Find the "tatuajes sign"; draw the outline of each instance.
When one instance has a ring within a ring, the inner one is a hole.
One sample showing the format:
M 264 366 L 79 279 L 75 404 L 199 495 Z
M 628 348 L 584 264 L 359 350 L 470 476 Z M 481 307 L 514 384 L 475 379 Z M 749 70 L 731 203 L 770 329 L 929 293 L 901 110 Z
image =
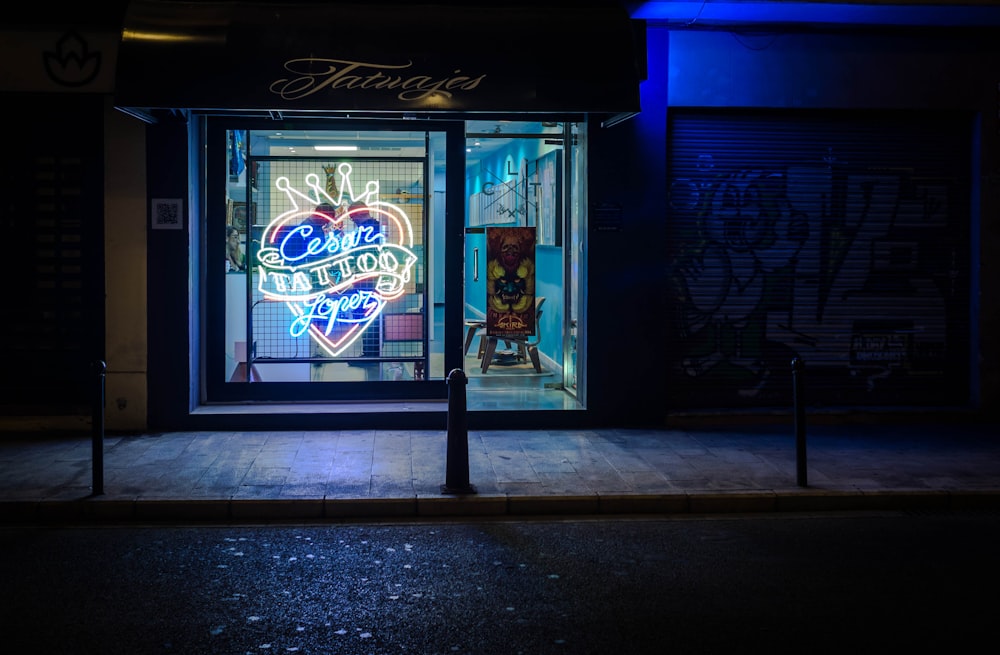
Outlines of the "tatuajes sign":
M 517 12 L 485 12 L 473 4 L 450 4 L 445 18 L 436 6 L 397 2 L 389 12 L 380 2 L 301 3 L 212 1 L 177 3 L 166 13 L 160 0 L 131 0 L 122 32 L 115 89 L 117 107 L 355 112 L 360 111 L 398 111 L 415 113 L 490 111 L 543 112 L 638 112 L 638 63 L 645 52 L 637 38 L 639 31 L 622 7 L 585 5 L 566 12 L 565 6 L 541 3 L 519 7 Z
M 326 90 L 342 90 L 346 93 L 370 90 L 392 90 L 400 102 L 416 102 L 436 98 L 444 100 L 452 98 L 455 93 L 466 92 L 477 88 L 486 77 L 485 73 L 473 76 L 462 74 L 461 69 L 455 69 L 451 76 L 445 77 L 423 74 L 414 70 L 412 62 L 401 64 L 373 63 L 338 59 L 300 58 L 287 61 L 284 65 L 290 76 L 275 80 L 270 86 L 270 91 L 284 100 L 298 100 Z

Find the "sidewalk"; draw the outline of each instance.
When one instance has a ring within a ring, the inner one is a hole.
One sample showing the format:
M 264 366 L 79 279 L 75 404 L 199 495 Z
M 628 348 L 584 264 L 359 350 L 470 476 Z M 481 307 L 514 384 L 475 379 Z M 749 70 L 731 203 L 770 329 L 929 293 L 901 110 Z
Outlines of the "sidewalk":
M 537 431 L 469 431 L 467 459 L 453 453 L 462 449 L 460 438 L 449 445 L 446 431 L 332 431 L 190 432 L 106 436 L 102 448 L 103 494 L 94 494 L 93 443 L 88 435 L 0 434 L 0 522 L 88 521 L 244 521 L 489 516 L 663 514 L 853 510 L 1000 509 L 1000 425 L 926 424 L 908 425 L 816 425 L 806 429 L 805 485 L 799 484 L 796 439 L 792 425 Z

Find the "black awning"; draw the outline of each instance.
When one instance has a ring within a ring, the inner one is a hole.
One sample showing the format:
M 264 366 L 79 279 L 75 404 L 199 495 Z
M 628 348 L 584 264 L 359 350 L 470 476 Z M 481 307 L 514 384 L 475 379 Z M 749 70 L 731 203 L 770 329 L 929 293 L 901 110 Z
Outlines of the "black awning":
M 544 2 L 501 4 L 489 9 L 461 4 L 345 3 L 171 2 L 163 0 L 136 0 L 127 10 L 118 60 L 115 100 L 119 107 L 175 109 L 364 112 L 553 112 L 623 113 L 639 111 L 639 84 L 645 68 L 644 24 L 632 20 L 618 3 L 584 3 L 576 7 L 546 6 Z

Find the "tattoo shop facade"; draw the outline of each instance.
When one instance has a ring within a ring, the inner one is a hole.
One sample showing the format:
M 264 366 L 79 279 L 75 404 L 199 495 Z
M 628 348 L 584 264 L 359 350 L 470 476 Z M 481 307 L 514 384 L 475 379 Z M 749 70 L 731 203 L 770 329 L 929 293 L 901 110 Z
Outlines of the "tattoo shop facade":
M 417 5 L 393 5 L 389 16 L 375 4 L 169 3 L 139 0 L 128 5 L 118 57 L 114 105 L 145 124 L 148 210 L 148 418 L 150 427 L 442 427 L 464 394 L 469 427 L 567 427 L 595 421 L 591 399 L 602 391 L 587 374 L 588 325 L 596 316 L 587 292 L 588 222 L 598 210 L 611 231 L 622 220 L 614 202 L 602 202 L 603 151 L 614 146 L 604 134 L 637 113 L 645 52 L 641 27 L 619 5 L 594 3 L 570 11 L 537 5 L 517 6 L 517 21 L 455 3 L 446 19 Z
M 686 3 L 636 3 L 629 18 L 613 2 L 569 11 L 522 3 L 484 15 L 454 2 L 446 24 L 418 5 L 121 1 L 121 14 L 90 30 L 95 11 L 78 9 L 69 23 L 3 33 L 0 88 L 25 125 L 9 137 L 24 156 L 7 160 L 0 213 L 16 242 L 10 270 L 37 272 L 33 284 L 12 286 L 11 305 L 25 307 L 0 323 L 18 375 L 5 377 L 0 410 L 52 417 L 86 409 L 91 360 L 107 361 L 107 425 L 110 430 L 446 426 L 450 371 L 464 370 L 470 428 L 659 425 L 691 415 L 789 414 L 793 403 L 791 361 L 805 362 L 806 402 L 811 412 L 993 411 L 1000 396 L 1000 358 L 996 356 L 998 223 L 997 7 L 892 7 L 897 22 L 858 22 L 837 5 L 832 20 L 796 24 L 792 9 L 828 10 L 816 3 L 787 3 L 790 19 L 767 23 L 748 3 L 708 3 L 688 16 Z

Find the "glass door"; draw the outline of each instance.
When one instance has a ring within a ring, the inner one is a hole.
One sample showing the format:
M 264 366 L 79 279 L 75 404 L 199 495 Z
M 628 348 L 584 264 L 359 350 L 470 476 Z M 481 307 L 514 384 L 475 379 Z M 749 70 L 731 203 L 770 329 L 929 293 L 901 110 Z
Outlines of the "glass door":
M 578 409 L 576 364 L 574 342 L 579 301 L 579 231 L 569 222 L 579 216 L 574 204 L 578 194 L 585 198 L 574 172 L 579 160 L 576 122 L 469 121 L 466 125 L 466 192 L 464 330 L 465 370 L 469 379 L 470 409 Z

